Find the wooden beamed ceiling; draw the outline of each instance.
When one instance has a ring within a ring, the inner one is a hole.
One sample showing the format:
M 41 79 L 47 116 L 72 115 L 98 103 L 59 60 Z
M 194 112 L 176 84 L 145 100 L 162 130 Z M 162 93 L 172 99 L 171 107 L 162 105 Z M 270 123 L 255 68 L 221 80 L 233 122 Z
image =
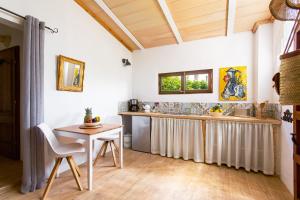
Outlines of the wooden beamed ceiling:
M 239 32 L 250 31 L 252 30 L 255 23 L 259 21 L 271 19 L 271 14 L 269 10 L 269 6 L 270 0 L 236 0 L 236 7 L 235 28 L 235 32 Z
M 128 49 L 131 51 L 138 50 L 139 48 L 125 33 L 105 12 L 104 10 L 100 8 L 98 4 L 93 0 L 74 0 L 99 23 L 108 31 L 118 40 Z
M 227 35 L 228 24 L 232 25 L 233 32 L 241 32 L 255 30 L 259 24 L 272 22 L 269 7 L 270 0 L 165 0 L 169 12 L 163 12 L 157 0 L 74 0 L 127 48 L 131 51 L 137 50 L 141 47 L 148 48 L 172 44 L 176 44 L 177 41 L 171 27 L 167 18 L 164 14 L 171 13 L 171 17 L 175 23 L 183 42 L 187 41 L 198 40 L 204 38 Z M 229 1 L 234 1 L 235 11 L 234 23 L 228 23 L 228 5 Z M 112 19 L 107 13 L 108 8 L 122 24 L 126 30 Z M 98 5 L 105 4 L 106 10 Z M 131 34 L 131 36 L 128 35 L 128 30 Z
M 176 40 L 170 27 L 164 16 L 163 12 L 161 10 L 157 0 L 104 0 L 105 3 L 126 27 L 136 38 L 145 48 L 149 48 L 157 46 L 172 44 L 176 43 Z
M 166 0 L 176 24 L 182 37 L 183 41 L 187 41 L 196 40 L 203 38 L 209 37 L 220 36 L 225 35 L 226 31 L 227 0 Z

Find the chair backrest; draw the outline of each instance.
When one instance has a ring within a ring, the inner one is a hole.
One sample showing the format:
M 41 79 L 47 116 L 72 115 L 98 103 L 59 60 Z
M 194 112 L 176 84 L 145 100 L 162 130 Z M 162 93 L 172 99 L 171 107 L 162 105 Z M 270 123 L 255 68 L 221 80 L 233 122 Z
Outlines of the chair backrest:
M 60 144 L 50 127 L 46 124 L 44 123 L 42 123 L 37 126 L 39 128 L 46 138 L 53 151 L 56 153 L 56 147 L 57 149 L 60 145 Z

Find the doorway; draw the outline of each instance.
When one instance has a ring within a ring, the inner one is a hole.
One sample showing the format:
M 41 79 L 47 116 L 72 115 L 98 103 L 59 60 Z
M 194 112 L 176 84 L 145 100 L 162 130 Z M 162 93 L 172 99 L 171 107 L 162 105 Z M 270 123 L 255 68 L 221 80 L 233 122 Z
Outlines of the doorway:
M 20 184 L 22 175 L 22 166 L 20 146 L 20 56 L 22 36 L 22 32 L 18 30 L 14 30 L 13 28 L 0 24 L 0 42 L 0 164 L 0 196 L 13 187 Z
M 20 92 L 19 79 L 20 81 L 19 66 L 19 54 L 20 50 L 19 46 L 14 47 L 3 50 L 0 51 L 0 155 L 11 159 L 18 160 L 20 159 L 20 110 L 19 106 Z

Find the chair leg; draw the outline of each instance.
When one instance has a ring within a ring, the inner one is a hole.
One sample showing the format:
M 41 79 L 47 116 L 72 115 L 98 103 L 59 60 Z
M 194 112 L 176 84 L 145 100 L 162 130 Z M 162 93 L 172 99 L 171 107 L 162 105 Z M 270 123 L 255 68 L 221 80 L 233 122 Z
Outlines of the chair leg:
M 48 182 L 42 197 L 42 200 L 46 199 L 47 196 L 53 183 L 55 176 L 59 167 L 61 163 L 63 158 L 57 158 L 56 162 L 49 177 Z
M 104 150 L 102 154 L 102 155 L 104 158 L 106 153 L 107 147 L 109 142 L 107 141 L 105 141 L 105 145 Z
M 114 166 L 117 166 L 115 153 L 113 147 L 112 146 L 112 142 L 110 141 L 109 143 L 112 153 L 113 156 Z
M 80 178 L 81 174 L 79 167 L 76 163 L 73 157 L 70 157 L 70 159 L 75 167 L 77 173 Z
M 71 156 L 66 158 L 70 167 L 76 182 L 79 189 L 81 191 L 83 190 L 82 186 L 80 182 L 78 174 L 74 165 L 72 162 L 72 158 Z
M 114 140 L 112 141 L 115 148 L 117 152 L 118 153 L 119 153 L 119 149 Z
M 97 155 L 94 161 L 93 165 L 94 167 L 96 163 L 100 156 L 101 156 L 104 149 L 106 143 L 104 142 L 101 147 L 100 150 Z

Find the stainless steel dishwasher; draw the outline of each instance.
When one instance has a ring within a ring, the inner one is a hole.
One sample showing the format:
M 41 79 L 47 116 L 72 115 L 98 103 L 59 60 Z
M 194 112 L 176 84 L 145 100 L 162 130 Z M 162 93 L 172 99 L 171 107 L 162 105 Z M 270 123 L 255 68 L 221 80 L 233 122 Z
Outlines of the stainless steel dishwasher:
M 151 149 L 151 119 L 150 117 L 138 116 L 133 116 L 132 119 L 132 149 L 138 151 L 150 153 Z

